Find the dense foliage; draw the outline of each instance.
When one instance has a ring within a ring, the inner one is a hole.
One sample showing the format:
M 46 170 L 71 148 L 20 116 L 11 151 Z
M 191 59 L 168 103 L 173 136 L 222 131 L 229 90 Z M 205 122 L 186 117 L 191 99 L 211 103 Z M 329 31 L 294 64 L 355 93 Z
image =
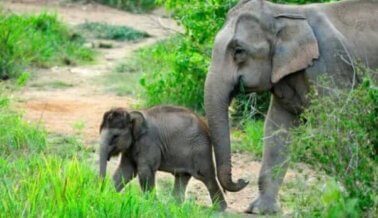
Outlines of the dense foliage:
M 89 61 L 93 59 L 93 52 L 82 46 L 83 42 L 72 36 L 66 26 L 59 21 L 55 15 L 46 14 L 42 14 L 35 16 L 21 16 L 12 14 L 11 15 L 0 14 L 0 79 L 4 79 L 18 76 L 27 66 L 32 65 L 43 67 L 51 66 L 53 64 L 71 64 L 79 61 Z
M 378 152 L 378 86 L 372 80 L 366 79 L 359 87 L 353 90 L 334 90 L 334 95 L 319 98 L 315 92 L 313 95 L 313 100 L 310 107 L 303 113 L 302 118 L 305 123 L 293 131 L 292 144 L 292 152 L 294 160 L 306 162 L 311 164 L 325 171 L 336 178 L 344 185 L 351 197 L 358 200 L 358 204 L 361 209 L 373 211 L 378 205 L 376 192 L 378 189 L 378 162 L 377 158 Z

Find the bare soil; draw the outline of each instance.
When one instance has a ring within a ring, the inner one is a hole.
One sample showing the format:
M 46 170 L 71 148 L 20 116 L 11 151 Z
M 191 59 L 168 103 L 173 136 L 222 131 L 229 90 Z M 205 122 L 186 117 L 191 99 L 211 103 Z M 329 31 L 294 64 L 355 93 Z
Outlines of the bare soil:
M 29 85 L 18 94 L 20 101 L 19 105 L 25 113 L 25 119 L 35 122 L 43 123 L 48 132 L 62 134 L 75 134 L 75 124 L 81 123 L 85 126 L 83 130 L 84 141 L 87 146 L 97 146 L 98 130 L 102 115 L 105 111 L 115 106 L 130 108 L 139 101 L 132 96 L 120 97 L 106 91 L 104 86 L 95 82 L 103 77 L 112 70 L 117 63 L 131 56 L 133 51 L 167 37 L 175 31 L 181 31 L 173 20 L 160 17 L 154 14 L 145 14 L 137 15 L 96 4 L 63 4 L 53 0 L 15 0 L 13 1 L 6 1 L 3 5 L 5 9 L 15 13 L 30 14 L 46 11 L 53 11 L 64 21 L 72 26 L 86 22 L 104 22 L 109 24 L 126 25 L 148 33 L 152 36 L 137 43 L 123 42 L 112 42 L 115 46 L 109 49 L 97 49 L 100 54 L 95 64 L 83 66 L 57 66 L 50 69 L 38 69 L 32 81 L 40 83 L 49 83 L 57 80 L 72 85 L 63 89 L 43 89 Z M 237 193 L 227 193 L 226 197 L 230 212 L 241 213 L 257 195 L 257 177 L 261 166 L 260 162 L 254 161 L 246 154 L 233 154 L 233 172 L 234 178 L 244 178 L 250 181 L 248 187 Z M 209 195 L 204 185 L 198 181 L 191 179 L 186 195 L 204 205 L 211 205 Z M 158 173 L 158 183 L 172 177 L 165 173 Z M 289 171 L 285 180 L 291 180 L 296 176 L 295 172 Z M 117 164 L 117 160 L 113 160 L 110 165 L 113 171 Z

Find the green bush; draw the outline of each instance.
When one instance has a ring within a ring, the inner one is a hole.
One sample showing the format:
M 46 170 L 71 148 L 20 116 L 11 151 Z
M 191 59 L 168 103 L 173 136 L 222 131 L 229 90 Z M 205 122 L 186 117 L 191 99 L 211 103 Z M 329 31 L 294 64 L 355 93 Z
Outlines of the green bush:
M 36 16 L 23 16 L 11 14 L 10 15 L 0 14 L 0 79 L 4 79 L 16 77 L 24 71 L 25 67 L 32 65 L 40 67 L 47 67 L 53 64 L 71 64 L 77 61 L 89 61 L 93 59 L 93 52 L 82 46 L 82 41 L 77 41 L 70 33 L 66 26 L 59 21 L 56 16 L 43 13 Z
M 156 7 L 155 0 L 94 0 L 97 2 L 124 10 L 138 13 L 147 12 L 151 11 L 152 10 Z
M 311 105 L 302 115 L 303 125 L 293 130 L 292 143 L 292 153 L 294 161 L 302 161 L 313 165 L 325 171 L 339 180 L 349 192 L 351 198 L 358 198 L 358 204 L 361 209 L 366 210 L 373 208 L 377 208 L 378 172 L 378 162 L 377 158 L 378 152 L 378 86 L 371 80 L 366 79 L 359 87 L 353 90 L 335 91 L 334 95 L 319 98 L 315 91 Z
M 201 111 L 203 107 L 203 85 L 206 72 L 204 71 L 206 63 L 201 53 L 189 45 L 191 44 L 182 37 L 177 37 L 159 43 L 147 50 L 142 51 L 141 56 L 143 58 L 147 58 L 142 61 L 151 66 L 144 68 L 145 74 L 141 80 L 141 84 L 143 88 L 143 96 L 145 99 L 147 106 L 150 106 L 163 103 L 168 103 L 177 104 L 189 107 L 196 110 Z M 190 58 L 184 55 L 191 53 Z M 150 62 L 145 62 L 146 60 L 150 60 Z
M 125 26 L 110 25 L 105 23 L 91 22 L 85 22 L 87 23 L 81 24 L 77 28 L 85 34 L 96 38 L 112 40 L 121 41 L 136 41 L 150 36 L 147 33 L 138 31 L 132 28 Z

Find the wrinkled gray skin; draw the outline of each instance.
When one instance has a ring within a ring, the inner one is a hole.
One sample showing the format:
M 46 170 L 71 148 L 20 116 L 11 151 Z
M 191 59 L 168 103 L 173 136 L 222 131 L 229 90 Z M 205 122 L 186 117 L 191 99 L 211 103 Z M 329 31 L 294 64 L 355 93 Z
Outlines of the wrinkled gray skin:
M 228 113 L 229 104 L 242 85 L 248 93 L 269 90 L 272 94 L 270 106 L 265 122 L 264 150 L 262 166 L 258 180 L 259 192 L 258 198 L 254 200 L 246 211 L 248 213 L 276 213 L 279 209 L 277 196 L 288 167 L 289 155 L 288 148 L 289 140 L 288 129 L 298 124 L 298 116 L 308 103 L 307 95 L 310 85 L 314 85 L 320 94 L 326 94 L 327 90 L 315 85 L 316 81 L 324 76 L 332 86 L 340 88 L 350 88 L 359 81 L 354 72 L 354 65 L 357 61 L 369 67 L 378 67 L 378 1 L 373 0 L 349 1 L 321 4 L 312 4 L 303 6 L 291 5 L 281 5 L 258 0 L 241 2 L 229 12 L 225 25 L 217 34 L 213 50 L 211 67 L 206 80 L 205 89 L 205 107 L 209 125 L 211 138 L 214 147 L 218 172 L 229 176 L 219 181 L 225 188 L 231 179 L 230 140 Z M 243 185 L 243 180 L 239 180 L 235 185 Z
M 144 191 L 148 191 L 154 188 L 155 184 L 155 175 L 158 170 L 171 173 L 175 176 L 175 180 L 173 193 L 179 201 L 183 201 L 185 194 L 185 190 L 189 180 L 192 176 L 205 184 L 209 191 L 213 202 L 219 202 L 221 209 L 224 210 L 227 206 L 225 199 L 216 179 L 215 170 L 212 155 L 212 147 L 207 125 L 198 117 L 190 111 L 184 108 L 168 106 L 157 106 L 140 112 L 134 111 L 129 113 L 124 109 L 120 108 L 111 110 L 105 113 L 101 126 L 100 165 L 100 174 L 103 178 L 106 173 L 106 168 L 107 162 L 112 156 L 116 156 L 121 153 L 121 162 L 113 177 L 117 191 L 119 191 L 133 178 L 138 174 L 140 185 Z

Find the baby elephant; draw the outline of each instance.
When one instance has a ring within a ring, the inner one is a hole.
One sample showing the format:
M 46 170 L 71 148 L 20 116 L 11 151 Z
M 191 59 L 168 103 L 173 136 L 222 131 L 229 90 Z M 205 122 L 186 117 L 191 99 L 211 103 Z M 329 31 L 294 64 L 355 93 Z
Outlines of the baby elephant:
M 221 209 L 224 210 L 227 206 L 225 199 L 216 178 L 215 170 L 212 157 L 212 148 L 206 123 L 192 112 L 185 108 L 169 106 L 157 106 L 146 110 L 129 112 L 122 108 L 113 109 L 105 113 L 103 119 L 100 129 L 101 137 L 100 164 L 100 174 L 103 178 L 106 173 L 106 165 L 110 158 L 121 153 L 121 161 L 113 177 L 117 191 L 119 191 L 133 178 L 138 175 L 140 184 L 143 191 L 148 191 L 154 188 L 155 184 L 155 175 L 157 170 L 168 172 L 172 173 L 175 177 L 173 194 L 180 202 L 184 199 L 186 187 L 189 180 L 192 176 L 205 184 L 211 196 L 212 202 L 219 202 Z

